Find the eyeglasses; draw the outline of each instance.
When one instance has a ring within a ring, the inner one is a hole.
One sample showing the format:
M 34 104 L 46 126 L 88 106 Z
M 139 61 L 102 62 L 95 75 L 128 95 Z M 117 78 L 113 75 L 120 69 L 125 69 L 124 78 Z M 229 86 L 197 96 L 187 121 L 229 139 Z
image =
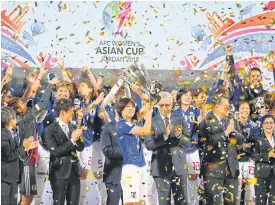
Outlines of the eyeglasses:
M 159 104 L 159 107 L 161 108 L 165 107 L 168 108 L 172 105 L 170 104 Z
M 262 124 L 267 125 L 274 125 L 275 123 L 273 122 L 265 122 Z

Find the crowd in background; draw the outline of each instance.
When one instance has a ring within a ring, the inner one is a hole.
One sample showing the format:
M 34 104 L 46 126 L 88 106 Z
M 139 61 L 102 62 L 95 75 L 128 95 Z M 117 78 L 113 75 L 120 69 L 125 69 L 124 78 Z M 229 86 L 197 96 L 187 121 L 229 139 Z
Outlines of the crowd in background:
M 36 205 L 41 204 L 46 178 L 49 178 L 52 190 L 52 204 L 85 204 L 86 187 L 89 183 L 87 176 L 89 171 L 93 172 L 101 205 L 136 204 L 152 204 L 152 198 L 157 197 L 159 205 L 206 204 L 211 205 L 232 204 L 254 204 L 258 205 L 275 204 L 275 93 L 264 90 L 261 68 L 250 68 L 249 73 L 237 72 L 234 66 L 234 58 L 231 52 L 233 46 L 228 44 L 225 48 L 227 54 L 223 70 L 218 80 L 213 87 L 207 89 L 203 88 L 189 89 L 187 85 L 177 89 L 167 90 L 161 82 L 157 81 L 152 82 L 151 93 L 157 93 L 160 99 L 152 99 L 143 92 L 139 83 L 129 85 L 120 79 L 113 87 L 107 86 L 102 75 L 95 77 L 87 66 L 82 66 L 82 71 L 87 77 L 79 83 L 74 83 L 67 72 L 63 61 L 59 63 L 62 72 L 62 76 L 47 72 L 43 65 L 29 74 L 27 79 L 28 85 L 22 97 L 14 97 L 9 87 L 13 74 L 12 66 L 8 67 L 2 80 L 1 99 L 1 204 L 9 204 Z M 41 80 L 47 76 L 47 84 L 41 84 Z M 275 64 L 275 53 L 271 51 L 271 55 Z

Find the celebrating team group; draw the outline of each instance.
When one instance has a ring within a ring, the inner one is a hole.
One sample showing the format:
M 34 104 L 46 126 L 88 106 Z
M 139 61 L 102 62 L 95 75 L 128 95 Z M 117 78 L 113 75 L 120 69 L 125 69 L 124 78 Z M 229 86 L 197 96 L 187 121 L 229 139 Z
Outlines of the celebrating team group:
M 101 205 L 137 204 L 182 205 L 241 205 L 260 205 L 275 204 L 275 93 L 265 90 L 262 84 L 262 68 L 253 67 L 246 73 L 235 71 L 234 58 L 232 54 L 232 45 L 227 45 L 225 49 L 227 54 L 223 70 L 213 87 L 191 89 L 187 86 L 169 90 L 159 81 L 153 81 L 150 92 L 159 97 L 152 98 L 141 91 L 142 84 L 138 82 L 129 85 L 121 79 L 112 87 L 104 85 L 104 77 L 100 74 L 96 79 L 86 65 L 81 69 L 86 79 L 78 83 L 73 82 L 61 61 L 60 66 L 63 80 L 59 80 L 56 74 L 51 72 L 46 83 L 41 82 L 47 71 L 42 67 L 29 73 L 27 87 L 22 97 L 13 96 L 10 87 L 12 80 L 12 67 L 8 67 L 2 81 L 1 126 L 1 204 L 9 204 L 36 205 L 41 204 L 45 185 L 48 178 L 52 191 L 52 204 L 57 205 L 69 204 L 74 205 L 85 204 L 86 198 L 92 198 Z M 98 196 L 88 196 L 91 181 L 88 175 L 89 171 L 93 173 Z M 272 56 L 275 64 L 275 53 L 271 51 Z

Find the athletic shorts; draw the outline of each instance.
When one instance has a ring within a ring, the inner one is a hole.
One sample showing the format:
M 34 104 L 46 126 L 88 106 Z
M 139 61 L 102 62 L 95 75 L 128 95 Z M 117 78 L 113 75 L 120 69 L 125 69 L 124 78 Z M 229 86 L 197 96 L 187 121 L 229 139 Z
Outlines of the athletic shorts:
M 200 163 L 199 152 L 197 149 L 195 152 L 191 153 L 186 153 L 186 158 L 188 169 L 188 174 L 200 174 Z
M 255 162 L 252 160 L 251 160 L 247 162 L 239 162 L 239 169 L 240 173 L 238 178 L 247 179 L 255 178 L 254 177 Z
M 145 166 L 143 167 L 138 167 L 134 165 L 124 165 L 122 168 L 121 180 L 121 184 L 123 192 L 123 203 L 138 202 L 142 200 L 145 200 L 145 187 L 145 183 L 146 179 L 144 179 L 146 170 Z
M 43 175 L 48 175 L 49 173 L 49 169 L 50 155 L 49 151 L 45 150 L 39 143 L 38 146 L 38 160 L 37 169 L 36 169 L 38 174 Z
M 23 166 L 23 170 L 22 175 L 20 187 L 20 194 L 23 195 L 37 195 L 37 191 L 36 176 L 36 165 L 31 165 L 33 166 Z

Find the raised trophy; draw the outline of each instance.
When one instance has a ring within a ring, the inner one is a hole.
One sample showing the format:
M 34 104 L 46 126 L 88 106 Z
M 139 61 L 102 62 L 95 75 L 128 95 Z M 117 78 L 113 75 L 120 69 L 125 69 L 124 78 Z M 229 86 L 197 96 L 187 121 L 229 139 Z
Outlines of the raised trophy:
M 158 91 L 159 90 L 155 89 L 143 64 L 137 65 L 139 64 L 133 64 L 125 68 L 118 74 L 120 78 L 130 85 L 133 84 L 137 84 L 141 90 L 140 91 L 148 97 L 149 101 L 156 101 L 156 103 L 158 103 L 160 99 L 160 96 L 158 95 Z

